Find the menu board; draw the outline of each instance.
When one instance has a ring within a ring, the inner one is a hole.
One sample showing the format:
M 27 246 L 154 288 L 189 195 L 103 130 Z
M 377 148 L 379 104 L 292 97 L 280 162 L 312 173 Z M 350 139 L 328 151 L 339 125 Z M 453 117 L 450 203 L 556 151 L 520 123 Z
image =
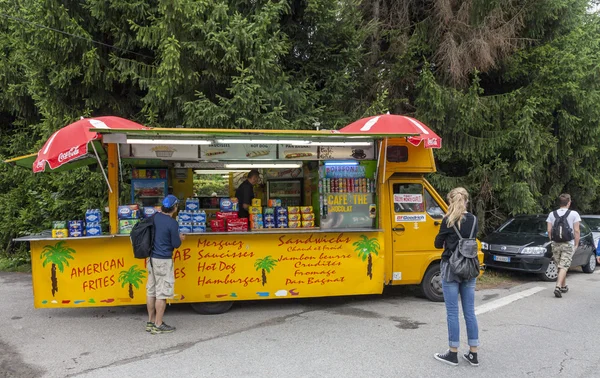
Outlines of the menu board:
M 373 160 L 375 157 L 375 149 L 373 144 L 367 146 L 321 146 L 319 150 L 319 158 L 322 160 Z
M 280 145 L 278 151 L 278 155 L 279 159 L 286 160 L 295 160 L 302 161 L 315 160 L 319 160 L 318 146 L 303 145 Z
M 214 144 L 206 146 L 201 146 L 200 151 L 200 158 L 206 160 L 245 160 L 249 159 L 254 160 L 258 160 L 262 159 L 273 160 L 277 158 L 276 145 L 262 144 Z
M 166 160 L 183 160 L 198 159 L 198 145 L 179 145 L 157 144 L 131 144 L 131 154 L 125 151 L 128 154 L 121 156 L 123 157 L 148 158 Z

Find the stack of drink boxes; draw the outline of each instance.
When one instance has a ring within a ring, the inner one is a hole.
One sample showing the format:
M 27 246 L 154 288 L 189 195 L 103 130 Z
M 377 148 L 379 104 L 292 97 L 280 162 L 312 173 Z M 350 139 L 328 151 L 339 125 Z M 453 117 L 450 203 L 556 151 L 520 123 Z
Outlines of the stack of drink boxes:
M 264 221 L 262 211 L 262 203 L 261 199 L 252 199 L 252 205 L 249 209 L 250 217 L 250 229 L 255 230 L 264 229 Z
M 132 205 L 126 205 L 118 207 L 119 228 L 119 234 L 130 234 L 133 226 L 139 222 L 141 213 L 137 204 Z
M 289 228 L 311 228 L 315 226 L 315 219 L 313 210 L 313 206 L 301 206 L 297 207 L 288 207 Z
M 99 209 L 87 209 L 85 216 L 85 232 L 86 236 L 97 236 L 102 234 L 101 223 L 101 218 L 102 214 Z
M 65 238 L 69 235 L 67 227 L 67 222 L 63 221 L 53 221 L 52 224 L 52 238 Z
M 187 198 L 185 204 L 185 210 L 178 213 L 179 231 L 181 233 L 201 233 L 206 232 L 206 213 L 200 209 L 199 199 L 195 198 Z

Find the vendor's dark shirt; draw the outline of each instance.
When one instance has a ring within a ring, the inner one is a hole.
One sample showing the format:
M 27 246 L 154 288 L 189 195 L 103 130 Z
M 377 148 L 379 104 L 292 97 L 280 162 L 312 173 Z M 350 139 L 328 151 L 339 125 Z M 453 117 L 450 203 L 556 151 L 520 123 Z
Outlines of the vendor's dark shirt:
M 170 216 L 162 213 L 157 213 L 154 217 L 154 221 L 155 231 L 153 252 L 151 258 L 168 259 L 172 258 L 174 249 L 181 246 L 181 240 L 179 234 L 179 229 L 177 221 Z
M 246 179 L 237 189 L 235 195 L 238 200 L 238 204 L 239 208 L 238 217 L 241 218 L 248 218 L 249 214 L 248 210 L 244 209 L 243 205 L 246 204 L 250 207 L 253 197 L 254 199 L 254 190 L 252 184 Z
M 453 227 L 448 227 L 446 217 L 444 217 L 441 224 L 439 232 L 434 241 L 434 246 L 439 249 L 444 248 L 444 252 L 442 254 L 442 259 L 446 260 L 449 259 L 458 244 L 459 238 Z M 459 231 L 463 238 L 469 238 L 475 217 L 470 213 L 465 213 L 462 219 Z M 476 223 L 472 237 L 476 237 L 478 232 L 478 226 Z

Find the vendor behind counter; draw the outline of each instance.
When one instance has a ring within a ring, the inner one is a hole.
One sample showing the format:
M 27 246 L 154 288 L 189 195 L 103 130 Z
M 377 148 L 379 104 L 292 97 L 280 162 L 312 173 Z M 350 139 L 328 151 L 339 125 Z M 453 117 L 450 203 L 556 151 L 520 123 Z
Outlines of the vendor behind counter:
M 257 170 L 251 170 L 248 174 L 246 180 L 240 184 L 240 186 L 236 189 L 235 196 L 238 200 L 239 206 L 238 218 L 249 218 L 249 212 L 248 210 L 254 198 L 254 187 L 258 182 L 260 175 Z

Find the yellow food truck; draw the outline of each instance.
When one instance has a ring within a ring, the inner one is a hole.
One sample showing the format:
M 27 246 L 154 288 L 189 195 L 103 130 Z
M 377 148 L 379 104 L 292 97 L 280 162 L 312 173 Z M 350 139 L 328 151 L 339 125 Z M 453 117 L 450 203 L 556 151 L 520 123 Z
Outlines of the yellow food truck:
M 30 243 L 35 308 L 62 308 L 145 304 L 146 261 L 134 258 L 128 233 L 139 217 L 153 213 L 165 195 L 174 193 L 180 200 L 179 229 L 188 235 L 180 247 L 174 251 L 175 275 L 175 295 L 171 303 L 190 303 L 197 312 L 211 314 L 227 312 L 235 301 L 379 294 L 389 285 L 420 285 L 424 296 L 433 301 L 443 301 L 439 264 L 442 251 L 434 248 L 433 241 L 447 207 L 444 201 L 423 176 L 436 170 L 432 149 L 409 142 L 410 134 L 377 134 L 307 131 L 152 128 L 137 130 L 92 129 L 102 136 L 97 146 L 107 151 L 107 181 L 110 187 L 108 208 L 101 213 L 109 219 L 109 230 L 89 230 L 86 236 L 70 237 L 69 230 L 55 230 L 54 235 L 34 235 L 17 239 Z M 230 220 L 235 209 L 235 189 L 252 168 L 261 172 L 247 229 Z M 203 197 L 195 194 L 195 186 L 206 173 L 225 175 L 230 191 Z M 127 183 L 132 189 L 129 203 L 118 203 L 119 191 Z M 123 178 L 120 169 L 123 161 L 132 167 L 130 177 Z M 8 162 L 31 165 L 31 159 L 17 158 Z

